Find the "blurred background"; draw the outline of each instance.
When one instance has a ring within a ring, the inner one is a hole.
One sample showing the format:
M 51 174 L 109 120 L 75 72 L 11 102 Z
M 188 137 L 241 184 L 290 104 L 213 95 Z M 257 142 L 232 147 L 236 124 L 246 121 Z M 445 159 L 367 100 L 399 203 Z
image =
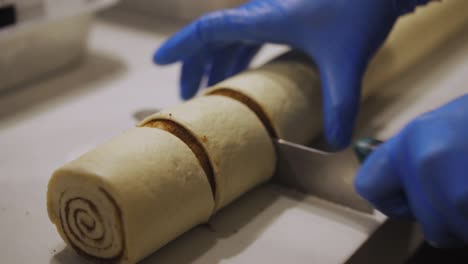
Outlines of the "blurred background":
M 43 76 L 53 71 L 77 61 L 83 57 L 95 13 L 106 9 L 112 6 L 123 13 L 142 14 L 150 19 L 165 21 L 169 23 L 183 23 L 192 20 L 206 12 L 235 6 L 241 3 L 241 0 L 229 0 L 217 1 L 205 0 L 199 1 L 195 4 L 190 4 L 185 0 L 166 1 L 142 0 L 128 0 L 119 2 L 115 0 L 81 0 L 77 1 L 31 0 L 0 1 L 0 47 L 2 51 L 0 55 L 0 71 L 2 78 L 0 85 L 0 90 L 26 82 L 37 77 Z M 127 23 L 124 18 L 120 23 Z

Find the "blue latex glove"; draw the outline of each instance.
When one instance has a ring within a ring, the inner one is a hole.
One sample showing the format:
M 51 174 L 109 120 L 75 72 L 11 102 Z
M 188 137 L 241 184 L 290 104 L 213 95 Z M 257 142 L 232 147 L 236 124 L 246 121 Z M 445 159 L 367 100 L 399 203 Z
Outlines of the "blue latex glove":
M 321 75 L 324 106 L 325 133 L 329 144 L 338 149 L 348 146 L 358 109 L 362 76 L 369 60 L 385 39 L 399 15 L 413 10 L 416 5 L 427 2 L 427 0 L 254 0 L 237 8 L 210 13 L 192 23 L 176 34 L 155 53 L 154 60 L 157 64 L 166 64 L 183 61 L 181 84 L 181 92 L 183 99 L 191 98 L 197 91 L 204 76 L 208 75 L 208 85 L 214 84 L 246 68 L 263 43 L 285 44 L 305 52 L 313 59 L 318 66 Z
M 414 219 L 421 224 L 427 240 L 436 246 L 445 247 L 468 245 L 468 94 L 440 108 L 420 117 L 411 123 L 396 136 L 377 148 L 375 152 L 369 156 L 359 171 L 355 183 L 358 193 L 366 199 L 378 209 L 390 217 L 396 217 Z

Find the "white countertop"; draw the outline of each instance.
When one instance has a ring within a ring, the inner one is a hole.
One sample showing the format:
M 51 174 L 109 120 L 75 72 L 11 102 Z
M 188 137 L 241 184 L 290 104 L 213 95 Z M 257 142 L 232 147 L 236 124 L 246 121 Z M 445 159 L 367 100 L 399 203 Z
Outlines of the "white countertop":
M 168 35 L 170 26 L 154 21 L 146 21 L 127 15 L 109 13 L 99 17 L 92 29 L 87 54 L 82 62 L 43 79 L 0 95 L 0 263 L 80 263 L 84 261 L 67 249 L 46 214 L 46 198 L 47 183 L 53 169 L 135 124 L 134 114 L 139 111 L 160 109 L 180 102 L 177 87 L 179 66 L 157 67 L 151 63 L 152 52 Z M 275 185 L 266 185 L 249 193 L 214 217 L 209 226 L 195 228 L 147 259 L 142 263 L 343 263 L 365 243 L 386 219 L 381 215 L 367 216 L 347 210 Z M 463 34 L 399 80 L 382 87 L 383 93 L 369 102 L 362 115 L 364 127 L 374 135 L 387 138 L 421 112 L 435 107 L 468 91 L 468 33 Z M 272 48 L 265 51 L 258 61 L 263 61 L 278 49 Z

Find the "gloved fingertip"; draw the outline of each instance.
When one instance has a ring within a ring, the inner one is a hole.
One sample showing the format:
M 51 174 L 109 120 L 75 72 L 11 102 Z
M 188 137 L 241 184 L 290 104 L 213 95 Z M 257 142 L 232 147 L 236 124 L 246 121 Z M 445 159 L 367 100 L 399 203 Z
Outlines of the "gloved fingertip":
M 163 52 L 161 52 L 161 49 L 159 49 L 155 51 L 153 55 L 153 63 L 159 65 L 163 65 L 168 64 L 168 61 L 167 61 Z
M 221 78 L 218 76 L 213 75 L 215 74 L 210 74 L 208 77 L 208 79 L 207 86 L 210 87 L 215 85 L 223 80 L 225 78 Z
M 186 90 L 181 89 L 180 98 L 183 100 L 189 100 L 194 97 L 194 94 L 189 92 L 184 91 Z
M 341 150 L 345 148 L 350 145 L 352 134 L 352 124 L 348 124 L 339 121 L 335 121 L 335 119 L 330 120 L 325 126 L 325 135 L 327 142 L 332 149 L 336 151 Z
M 196 27 L 194 23 L 192 23 L 182 29 L 167 40 L 157 49 L 153 56 L 153 61 L 157 64 L 163 65 L 173 63 L 180 60 L 191 57 L 200 52 L 203 48 L 203 43 L 197 40 L 196 33 Z
M 186 100 L 188 100 L 192 98 L 196 95 L 198 88 L 195 84 L 191 83 L 186 83 L 182 82 L 180 88 L 180 95 L 181 99 Z
M 226 69 L 226 65 L 214 65 L 214 66 L 210 72 L 209 72 L 207 84 L 208 87 L 213 86 L 221 82 L 227 78 L 231 77 L 230 76 L 228 72 L 229 69 Z
M 210 71 L 209 70 L 208 86 L 214 85 L 238 73 L 247 68 L 250 62 L 255 55 L 262 46 L 259 45 L 233 44 L 217 51 L 213 59 Z
M 322 86 L 325 134 L 328 142 L 335 150 L 340 150 L 348 146 L 350 143 L 359 107 L 360 91 L 360 84 L 361 72 L 354 69 L 350 70 L 344 70 L 336 63 L 327 61 L 319 63 Z M 346 69 L 352 66 L 347 66 Z
M 398 176 L 391 165 L 390 154 L 388 146 L 383 145 L 370 154 L 369 156 L 358 171 L 354 182 L 354 186 L 357 193 L 384 214 L 390 217 L 401 219 L 414 219 L 412 211 L 404 193 L 402 185 Z
M 183 59 L 176 56 L 171 55 L 172 51 L 172 48 L 165 43 L 154 52 L 153 57 L 153 62 L 158 65 L 165 65 L 173 63 L 181 59 Z
M 376 171 L 375 166 L 380 166 L 377 164 L 371 164 L 366 166 L 364 165 L 360 168 L 355 178 L 354 183 L 354 187 L 357 193 L 363 198 L 368 201 L 375 206 L 379 199 L 375 192 L 380 192 L 376 189 L 380 186 L 376 186 L 374 178 L 378 177 L 375 172 Z
M 205 54 L 198 54 L 197 56 L 193 56 L 185 60 L 182 65 L 180 81 L 180 95 L 182 99 L 187 100 L 195 96 L 202 82 L 203 78 L 205 74 L 205 70 L 208 60 Z
M 232 75 L 236 74 L 248 68 L 251 62 L 262 47 L 262 45 L 247 45 L 249 46 L 244 46 L 242 50 L 239 51 L 240 55 L 239 53 L 238 59 L 235 65 L 232 69 L 232 71 L 228 74 Z
M 180 95 L 181 99 L 186 100 L 193 98 L 196 94 L 199 88 L 203 74 L 200 72 L 189 72 L 183 69 L 182 74 L 180 81 Z M 182 67 L 186 68 L 187 64 Z

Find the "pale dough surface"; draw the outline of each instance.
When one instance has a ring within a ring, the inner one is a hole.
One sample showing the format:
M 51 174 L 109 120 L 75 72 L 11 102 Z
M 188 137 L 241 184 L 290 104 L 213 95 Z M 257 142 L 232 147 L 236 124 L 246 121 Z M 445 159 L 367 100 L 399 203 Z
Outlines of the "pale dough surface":
M 71 162 L 56 171 L 49 182 L 48 195 L 48 205 L 49 215 L 63 238 L 68 244 L 88 254 L 102 258 L 112 257 L 123 251 L 118 263 L 135 263 L 158 249 L 191 228 L 208 220 L 214 209 L 214 201 L 207 178 L 194 154 L 181 140 L 169 133 L 158 129 L 148 128 L 133 128 Z M 75 234 L 84 233 L 86 234 L 77 238 L 69 233 L 71 228 Z M 60 221 L 60 214 L 65 215 L 66 223 Z M 65 209 L 66 202 L 70 202 L 69 213 Z M 78 215 L 76 219 L 72 218 L 74 214 Z M 64 232 L 64 227 L 68 232 L 67 236 Z M 105 239 L 96 240 L 101 237 Z M 91 204 L 84 200 L 89 200 Z
M 213 168 L 216 185 L 216 209 L 219 210 L 241 195 L 255 186 L 270 179 L 274 173 L 276 162 L 276 155 L 272 141 L 267 131 L 255 114 L 242 104 L 230 98 L 219 96 L 208 96 L 193 99 L 185 103 L 163 111 L 152 116 L 143 121 L 141 125 L 153 120 L 164 119 L 171 120 L 183 126 L 193 134 L 203 146 L 209 157 Z
M 247 71 L 224 81 L 207 90 L 206 94 L 219 89 L 228 88 L 241 92 L 252 99 L 259 104 L 269 119 L 278 136 L 281 138 L 296 142 L 303 143 L 308 142 L 313 134 L 320 130 L 321 124 L 320 104 L 321 98 L 319 78 L 313 64 L 301 54 L 297 54 L 289 53 L 257 69 Z M 311 114 L 314 118 L 310 118 Z
M 430 56 L 437 48 L 447 42 L 464 28 L 468 27 L 468 1 L 464 0 L 445 0 L 440 2 L 436 1 L 432 2 L 427 5 L 417 8 L 415 12 L 406 15 L 400 18 L 383 46 L 371 62 L 365 77 L 363 85 L 365 89 L 375 89 L 389 81 L 396 78 L 426 57 Z

